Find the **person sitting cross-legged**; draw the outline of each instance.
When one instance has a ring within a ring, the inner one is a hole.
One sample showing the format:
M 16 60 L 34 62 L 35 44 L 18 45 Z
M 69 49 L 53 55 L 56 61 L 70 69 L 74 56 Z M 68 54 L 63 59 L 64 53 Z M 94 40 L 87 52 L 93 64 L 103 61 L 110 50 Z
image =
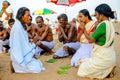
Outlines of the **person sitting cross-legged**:
M 80 46 L 80 44 L 77 40 L 77 30 L 75 26 L 69 23 L 68 22 L 68 18 L 66 14 L 62 14 L 58 16 L 59 25 L 58 28 L 58 38 L 60 42 L 63 42 L 63 46 L 56 51 L 53 56 L 53 58 L 61 58 L 65 57 L 69 55 L 73 55 Z
M 35 56 L 36 54 L 36 56 L 40 55 L 44 50 L 46 53 L 45 55 L 48 55 L 53 54 L 52 48 L 53 49 L 55 44 L 53 40 L 53 38 L 52 29 L 48 26 L 45 24 L 44 23 L 43 17 L 41 16 L 37 16 L 36 19 L 37 27 L 35 35 L 33 39 L 33 42 L 37 45 L 36 50 Z

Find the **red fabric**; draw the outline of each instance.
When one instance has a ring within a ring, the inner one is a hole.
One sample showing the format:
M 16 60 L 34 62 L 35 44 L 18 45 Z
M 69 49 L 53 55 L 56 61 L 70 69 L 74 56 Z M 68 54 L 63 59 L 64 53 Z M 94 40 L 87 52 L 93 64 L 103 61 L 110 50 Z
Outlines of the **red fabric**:
M 56 32 L 58 32 L 58 28 L 56 28 Z
M 91 29 L 90 30 L 89 32 L 94 32 L 95 28 L 94 27 Z
M 54 3 L 57 4 L 57 1 L 59 0 L 52 0 L 50 1 Z
M 67 4 L 63 4 L 64 6 L 68 6 L 72 4 L 79 3 L 77 2 L 87 1 L 85 0 L 80 0 L 82 1 L 76 0 L 69 0 L 69 5 Z M 58 0 L 51 0 L 49 1 L 58 5 L 59 5 L 61 4 L 57 4 Z

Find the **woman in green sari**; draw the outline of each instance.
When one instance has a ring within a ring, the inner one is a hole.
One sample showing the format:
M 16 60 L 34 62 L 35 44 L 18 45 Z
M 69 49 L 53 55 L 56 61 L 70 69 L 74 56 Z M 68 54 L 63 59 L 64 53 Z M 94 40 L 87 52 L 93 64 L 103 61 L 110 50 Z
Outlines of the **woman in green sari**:
M 80 64 L 79 69 L 77 74 L 82 77 L 86 77 L 94 79 L 95 78 L 99 79 L 103 79 L 109 75 L 112 74 L 116 65 L 116 58 L 115 51 L 113 46 L 114 38 L 114 33 L 115 33 L 113 24 L 109 21 L 109 18 L 114 18 L 113 12 L 112 11 L 110 7 L 108 6 L 110 5 L 104 4 L 100 4 L 100 5 L 96 7 L 95 12 L 96 17 L 99 22 L 100 22 L 97 27 L 96 29 L 91 35 L 87 34 L 87 32 L 85 28 L 85 27 L 80 28 L 84 31 L 85 38 L 86 37 L 88 39 L 89 43 L 93 43 L 93 47 L 91 57 L 89 58 L 82 59 Z

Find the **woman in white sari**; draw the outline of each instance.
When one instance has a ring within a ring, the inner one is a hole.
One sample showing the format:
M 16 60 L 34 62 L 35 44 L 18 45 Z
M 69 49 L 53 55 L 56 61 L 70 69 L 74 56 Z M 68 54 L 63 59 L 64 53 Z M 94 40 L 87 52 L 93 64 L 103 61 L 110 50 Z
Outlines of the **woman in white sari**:
M 13 11 L 10 6 L 10 3 L 9 2 L 5 0 L 5 1 L 2 2 L 2 9 L 0 15 L 0 17 L 3 22 L 4 28 L 8 28 L 9 27 L 8 22 L 8 20 L 12 18 L 13 16 Z
M 110 21 L 109 20 L 109 16 L 110 18 L 114 18 L 114 17 L 113 13 L 110 7 L 106 4 L 100 4 L 100 5 L 96 7 L 95 12 L 97 20 L 100 22 L 97 27 L 95 31 L 90 35 L 88 35 L 86 30 L 85 27 L 80 28 L 84 31 L 84 33 L 89 42 L 90 43 L 94 43 L 93 46 L 93 48 L 92 53 L 90 58 L 87 58 L 83 59 L 80 61 L 81 63 L 79 67 L 78 72 L 77 74 L 82 77 L 86 77 L 94 79 L 95 78 L 99 79 L 103 79 L 109 75 L 112 74 L 116 65 L 116 58 L 115 51 L 113 46 L 114 38 L 114 27 Z
M 80 31 L 79 35 L 78 36 L 78 41 L 80 41 L 80 47 L 73 56 L 71 60 L 71 66 L 78 66 L 78 61 L 81 59 L 85 59 L 83 58 L 90 57 L 91 56 L 92 46 L 93 45 L 89 43 L 87 39 L 83 33 L 83 31 Z M 80 10 L 78 15 L 80 22 L 80 26 L 85 26 L 87 33 L 89 34 L 94 31 L 95 25 L 95 21 L 93 21 L 90 15 L 88 10 L 87 9 L 83 9 L 81 10 Z
M 26 29 L 26 25 L 25 24 L 29 22 L 30 18 L 30 13 L 29 9 L 25 7 L 21 7 L 18 11 L 17 14 L 15 24 L 14 24 L 10 33 L 10 54 L 12 62 L 13 67 L 15 72 L 18 73 L 38 73 L 42 71 L 43 69 L 44 71 L 44 68 L 40 60 L 38 60 L 33 57 L 35 52 L 35 49 L 36 45 L 32 43 L 29 42 L 27 31 L 24 29 Z

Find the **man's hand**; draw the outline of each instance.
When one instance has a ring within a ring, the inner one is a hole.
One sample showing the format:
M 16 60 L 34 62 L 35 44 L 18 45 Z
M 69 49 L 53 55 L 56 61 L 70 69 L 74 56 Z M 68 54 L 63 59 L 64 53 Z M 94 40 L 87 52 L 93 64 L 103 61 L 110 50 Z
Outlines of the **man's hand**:
M 39 37 L 38 36 L 34 36 L 33 40 L 31 41 L 35 43 L 39 40 Z

